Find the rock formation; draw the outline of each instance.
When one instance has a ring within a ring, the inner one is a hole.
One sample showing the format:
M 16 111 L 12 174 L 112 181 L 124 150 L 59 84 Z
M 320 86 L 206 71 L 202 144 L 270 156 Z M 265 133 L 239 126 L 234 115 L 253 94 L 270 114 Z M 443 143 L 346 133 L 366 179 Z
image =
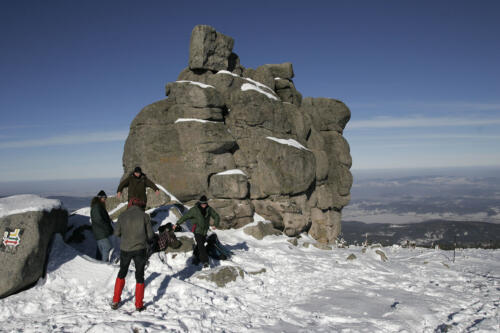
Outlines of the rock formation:
M 292 237 L 306 230 L 321 243 L 332 243 L 340 232 L 341 209 L 349 202 L 352 182 L 349 145 L 341 134 L 350 118 L 350 111 L 343 102 L 326 98 L 304 98 L 296 89 L 293 81 L 294 73 L 292 63 L 267 64 L 254 69 L 243 67 L 233 50 L 234 40 L 210 27 L 201 25 L 194 28 L 191 37 L 189 67 L 183 70 L 176 81 L 166 84 L 166 98 L 145 107 L 132 122 L 124 150 L 123 163 L 125 174 L 130 173 L 139 164 L 152 180 L 166 188 L 182 201 L 194 200 L 206 193 L 211 199 L 210 204 L 220 211 L 224 227 L 240 227 L 252 221 L 255 212 L 272 221 L 274 226 Z
M 13 207 L 20 201 L 23 205 L 17 209 L 18 213 L 14 210 L 6 215 L 0 217 L 0 222 L 3 238 L 0 244 L 0 293 L 0 298 L 10 295 L 34 284 L 44 273 L 49 244 L 55 232 L 65 234 L 68 217 L 67 211 L 61 208 L 61 203 L 57 200 L 44 199 L 33 195 L 23 195 L 0 199 L 0 208 L 5 201 L 5 206 Z M 41 208 L 35 207 L 39 203 Z

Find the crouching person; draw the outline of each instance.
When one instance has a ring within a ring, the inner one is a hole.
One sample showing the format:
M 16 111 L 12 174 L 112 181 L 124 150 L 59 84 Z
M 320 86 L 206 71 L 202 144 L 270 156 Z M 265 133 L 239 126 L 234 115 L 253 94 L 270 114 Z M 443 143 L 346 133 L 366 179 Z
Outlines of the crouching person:
M 141 200 L 135 198 L 131 200 L 132 205 L 124 212 L 120 215 L 116 224 L 114 233 L 117 237 L 121 237 L 120 254 L 120 269 L 115 284 L 113 300 L 111 307 L 117 309 L 121 299 L 121 294 L 125 284 L 125 280 L 131 260 L 134 260 L 136 270 L 135 275 L 136 282 L 135 297 L 135 305 L 137 310 L 141 312 L 145 308 L 143 303 L 144 291 L 144 272 L 147 259 L 147 250 L 148 244 L 153 238 L 153 233 L 149 216 L 142 210 L 145 203 Z
M 177 221 L 177 225 L 180 225 L 190 219 L 193 226 L 192 231 L 194 234 L 200 262 L 201 262 L 204 268 L 209 267 L 209 260 L 205 244 L 207 240 L 206 236 L 210 226 L 210 218 L 213 217 L 215 227 L 219 228 L 220 219 L 219 215 L 213 208 L 209 206 L 207 197 L 203 195 L 194 207 L 193 207 Z

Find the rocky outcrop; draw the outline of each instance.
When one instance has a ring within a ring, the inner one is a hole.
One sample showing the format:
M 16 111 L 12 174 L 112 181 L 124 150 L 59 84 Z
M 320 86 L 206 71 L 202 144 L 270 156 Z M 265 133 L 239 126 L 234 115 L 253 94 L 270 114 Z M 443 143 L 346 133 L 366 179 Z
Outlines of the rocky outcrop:
M 44 273 L 49 244 L 54 234 L 59 233 L 64 234 L 67 226 L 68 214 L 66 210 L 62 208 L 58 200 L 48 200 L 34 196 L 27 201 L 27 196 L 15 196 L 24 198 L 24 207 L 20 207 L 20 213 L 15 213 L 0 217 L 0 225 L 3 237 L 0 246 L 0 293 L 0 297 L 5 297 L 21 290 L 35 283 Z M 33 199 L 42 204 L 40 209 L 33 205 Z M 8 197 L 0 200 L 8 200 L 15 197 Z M 56 201 L 59 203 L 52 204 Z
M 183 202 L 194 200 L 205 194 L 212 198 L 210 203 L 220 211 L 224 228 L 240 227 L 252 221 L 255 211 L 272 222 L 274 226 L 291 237 L 307 230 L 320 242 L 332 244 L 340 231 L 340 212 L 349 201 L 352 176 L 349 170 L 352 163 L 348 144 L 342 134 L 351 114 L 345 103 L 329 98 L 305 98 L 295 89 L 292 63 L 266 64 L 255 69 L 243 68 L 237 55 L 233 52 L 234 40 L 207 26 L 195 26 L 191 37 L 189 67 L 183 70 L 176 81 L 166 84 L 167 98 L 145 107 L 133 120 L 125 146 L 123 160 L 125 174 L 130 173 L 137 164 L 157 183 L 162 185 Z

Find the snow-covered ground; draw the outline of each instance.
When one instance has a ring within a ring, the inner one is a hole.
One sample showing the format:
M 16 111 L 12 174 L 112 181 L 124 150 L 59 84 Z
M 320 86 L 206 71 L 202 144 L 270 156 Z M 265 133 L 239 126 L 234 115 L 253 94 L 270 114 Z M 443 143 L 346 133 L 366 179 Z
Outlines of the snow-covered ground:
M 122 298 L 126 303 L 114 312 L 109 306 L 119 265 L 98 262 L 68 245 L 59 236 L 54 242 L 49 259 L 47 276 L 31 289 L 0 300 L 1 331 L 10 332 L 295 332 L 465 332 L 498 332 L 500 328 L 499 308 L 500 302 L 500 250 L 459 250 L 454 263 L 451 252 L 430 249 L 370 248 L 364 253 L 361 247 L 321 250 L 311 246 L 306 248 L 301 244 L 313 241 L 306 236 L 300 238 L 298 247 L 291 245 L 285 236 L 269 236 L 260 242 L 240 230 L 216 230 L 220 240 L 235 253 L 230 261 L 213 261 L 211 266 L 226 265 L 239 266 L 249 273 L 266 270 L 259 274 L 248 274 L 222 287 L 197 278 L 199 268 L 190 264 L 190 254 L 154 254 L 146 271 L 145 312 L 134 312 L 134 294 L 135 282 L 132 265 Z M 164 208 L 155 215 L 155 220 L 166 222 L 176 218 Z M 83 209 L 70 219 L 78 219 L 77 225 L 81 224 L 89 210 Z M 383 262 L 376 250 L 382 250 L 389 260 Z M 357 257 L 353 260 L 346 260 L 351 253 Z M 95 247 L 86 252 L 94 253 Z

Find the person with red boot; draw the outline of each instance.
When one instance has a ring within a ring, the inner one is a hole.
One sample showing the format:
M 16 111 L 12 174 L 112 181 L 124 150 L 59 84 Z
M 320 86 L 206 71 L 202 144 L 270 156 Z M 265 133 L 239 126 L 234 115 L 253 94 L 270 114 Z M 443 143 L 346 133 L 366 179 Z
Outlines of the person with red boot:
M 111 305 L 112 309 L 118 309 L 121 299 L 121 294 L 125 284 L 125 280 L 131 260 L 134 260 L 136 270 L 135 275 L 136 282 L 135 297 L 135 304 L 137 312 L 145 309 L 143 302 L 145 285 L 144 282 L 144 272 L 147 259 L 147 250 L 148 244 L 154 237 L 149 215 L 144 212 L 143 208 L 145 204 L 141 199 L 133 198 L 131 201 L 132 205 L 124 212 L 120 215 L 115 226 L 114 234 L 118 237 L 121 237 L 120 252 L 120 269 L 115 284 L 113 300 Z

